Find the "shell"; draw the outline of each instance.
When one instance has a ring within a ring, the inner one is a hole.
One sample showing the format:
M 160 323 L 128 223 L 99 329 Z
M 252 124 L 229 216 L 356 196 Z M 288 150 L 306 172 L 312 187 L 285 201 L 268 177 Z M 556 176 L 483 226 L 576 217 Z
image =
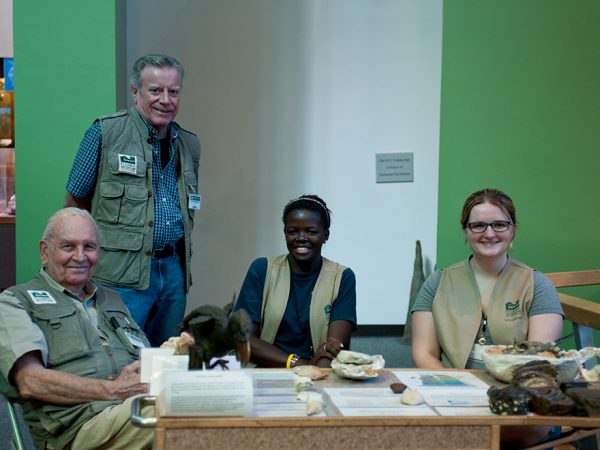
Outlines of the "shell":
M 372 364 L 374 360 L 374 356 L 363 353 L 345 350 L 341 350 L 338 354 L 335 359 L 340 363 L 344 364 L 348 364 L 363 365 Z
M 404 404 L 412 406 L 422 404 L 424 400 L 423 396 L 417 391 L 406 388 L 400 397 L 400 401 Z
M 572 381 L 578 375 L 581 359 L 578 352 L 574 350 L 562 353 L 560 357 L 556 358 L 550 358 L 537 355 L 517 354 L 503 353 L 507 346 L 495 345 L 484 347 L 483 353 L 483 360 L 486 368 L 491 375 L 498 380 L 506 383 L 510 383 L 512 379 L 512 375 L 515 368 L 531 361 L 547 361 L 556 367 L 558 372 L 558 381 L 559 383 Z
M 322 402 L 308 402 L 307 404 L 306 415 L 309 416 L 320 414 L 323 410 L 323 406 Z
M 319 367 L 311 365 L 306 366 L 298 366 L 293 369 L 295 374 L 300 375 L 298 376 L 306 377 L 314 381 L 326 378 L 328 375 L 328 373 L 320 369 Z
M 306 408 L 306 415 L 309 416 L 320 414 L 323 410 L 323 397 L 320 393 L 313 391 L 302 391 L 297 394 L 296 399 L 307 403 Z
M 293 379 L 295 390 L 296 392 L 300 392 L 304 391 L 311 390 L 314 388 L 314 384 L 310 378 L 296 375 L 294 375 L 294 381 Z
M 600 364 L 598 364 L 589 370 L 582 368 L 580 369 L 581 373 L 582 376 L 585 381 L 591 382 L 595 382 L 600 380 Z
M 368 355 L 356 352 L 344 351 L 340 351 L 337 357 L 332 360 L 331 367 L 337 375 L 352 379 L 367 379 L 377 377 L 385 365 L 385 361 L 381 355 Z M 345 361 L 354 361 L 352 362 L 343 362 Z

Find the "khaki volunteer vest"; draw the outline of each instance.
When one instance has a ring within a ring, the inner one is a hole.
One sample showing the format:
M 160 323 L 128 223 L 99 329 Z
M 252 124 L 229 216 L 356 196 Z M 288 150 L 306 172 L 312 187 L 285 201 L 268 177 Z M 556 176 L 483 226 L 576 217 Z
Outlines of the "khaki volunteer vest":
M 464 368 L 480 327 L 482 316 L 482 309 L 480 295 L 474 274 L 468 259 L 444 269 L 433 302 L 432 311 L 438 340 L 442 351 L 442 363 L 447 367 Z M 512 344 L 514 339 L 524 340 L 528 331 L 528 311 L 532 301 L 534 291 L 533 270 L 519 261 L 509 258 L 493 290 L 487 313 L 487 322 L 492 340 L 496 344 Z
M 43 331 L 48 347 L 47 368 L 89 378 L 104 379 L 115 378 L 124 366 L 138 359 L 138 351 L 131 343 L 124 333 L 131 333 L 149 347 L 145 336 L 130 316 L 127 309 L 117 293 L 111 289 L 99 287 L 96 293 L 96 309 L 98 313 L 98 327 L 106 338 L 105 344 L 101 339 L 97 330 L 94 326 L 73 303 L 73 299 L 47 282 L 39 273 L 33 280 L 9 289 L 23 306 L 33 321 Z M 35 401 L 27 401 L 23 403 L 24 417 L 37 444 L 50 443 L 54 449 L 60 449 L 72 439 L 83 424 L 108 406 L 122 402 L 121 401 L 98 401 L 77 405 L 41 404 Z M 14 398 L 14 388 L 4 394 Z M 7 386 L 3 379 L 3 387 Z
M 288 260 L 288 254 L 267 258 L 268 262 L 262 304 L 261 323 L 261 331 L 260 338 L 272 344 L 274 342 L 289 299 L 291 283 L 291 271 Z M 312 294 L 310 308 L 310 323 L 312 344 L 315 349 L 327 336 L 332 305 L 337 298 L 343 271 L 347 268 L 323 257 L 323 263 Z
M 96 219 L 101 235 L 101 251 L 94 279 L 103 284 L 145 290 L 149 285 L 150 269 L 153 240 L 154 210 L 152 180 L 152 145 L 148 142 L 149 134 L 148 129 L 136 109 L 99 118 L 102 131 L 102 146 L 98 177 L 92 201 L 92 215 Z M 199 194 L 197 178 L 200 155 L 200 144 L 196 135 L 185 130 L 173 123 L 179 135 L 174 142 L 175 150 L 178 157 L 177 182 L 184 227 L 186 290 L 190 287 L 191 232 L 193 226 L 194 210 L 188 208 L 189 194 Z

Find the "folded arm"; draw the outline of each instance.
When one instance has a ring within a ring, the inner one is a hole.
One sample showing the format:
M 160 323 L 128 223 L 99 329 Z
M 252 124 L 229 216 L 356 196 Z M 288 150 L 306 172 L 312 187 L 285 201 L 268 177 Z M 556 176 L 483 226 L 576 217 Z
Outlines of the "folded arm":
M 312 359 L 299 359 L 295 365 L 317 365 L 321 367 L 330 367 L 332 361 L 342 348 L 349 349 L 350 345 L 350 338 L 352 331 L 352 323 L 344 320 L 338 320 L 330 323 L 328 331 L 328 336 L 318 347 L 315 351 Z M 254 324 L 253 331 L 250 339 L 251 347 L 251 360 L 262 367 L 285 367 L 289 354 L 272 344 L 260 339 L 260 334 L 259 325 Z

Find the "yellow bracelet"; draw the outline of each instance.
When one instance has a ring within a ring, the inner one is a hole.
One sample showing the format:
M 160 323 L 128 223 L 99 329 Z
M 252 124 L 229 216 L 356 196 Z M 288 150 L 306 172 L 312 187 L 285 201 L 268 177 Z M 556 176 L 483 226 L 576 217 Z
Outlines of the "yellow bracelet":
M 290 369 L 291 367 L 291 361 L 294 356 L 295 356 L 294 354 L 290 354 L 287 359 L 286 366 L 287 369 Z

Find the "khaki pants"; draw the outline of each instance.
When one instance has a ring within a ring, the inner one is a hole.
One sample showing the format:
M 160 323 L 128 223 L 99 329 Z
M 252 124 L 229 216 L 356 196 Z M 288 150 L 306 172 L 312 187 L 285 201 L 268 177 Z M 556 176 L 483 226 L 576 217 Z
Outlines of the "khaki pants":
M 154 438 L 154 429 L 140 428 L 130 424 L 132 396 L 121 404 L 108 407 L 83 425 L 71 443 L 70 450 L 112 449 L 143 450 L 152 449 Z M 146 416 L 154 414 L 154 406 L 146 406 L 141 412 Z

